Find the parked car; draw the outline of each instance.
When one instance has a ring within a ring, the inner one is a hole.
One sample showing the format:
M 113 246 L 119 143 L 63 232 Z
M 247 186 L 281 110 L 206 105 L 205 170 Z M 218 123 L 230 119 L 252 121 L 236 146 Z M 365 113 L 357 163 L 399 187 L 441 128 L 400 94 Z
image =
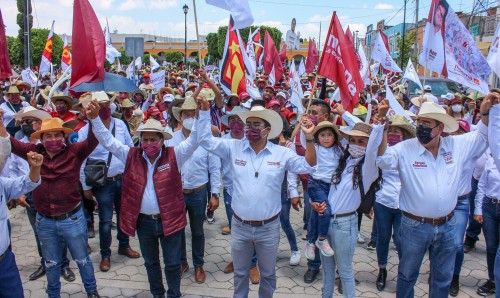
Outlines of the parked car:
M 457 83 L 448 79 L 442 78 L 436 78 L 432 77 L 430 78 L 426 78 L 425 84 L 431 86 L 432 90 L 432 94 L 438 98 L 440 106 L 444 104 L 444 100 L 440 96 L 449 93 L 462 93 Z M 409 99 L 422 94 L 422 91 L 418 85 L 412 81 L 408 81 L 407 95 Z M 423 77 L 420 77 L 420 80 L 423 86 Z

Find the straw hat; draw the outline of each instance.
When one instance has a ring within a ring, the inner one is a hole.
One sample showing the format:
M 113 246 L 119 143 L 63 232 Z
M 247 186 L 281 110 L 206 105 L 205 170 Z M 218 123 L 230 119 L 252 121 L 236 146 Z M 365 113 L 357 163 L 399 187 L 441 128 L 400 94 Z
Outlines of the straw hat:
M 98 103 L 105 103 L 110 102 L 110 99 L 107 94 L 103 91 L 98 91 L 96 92 L 92 92 L 92 99 L 97 99 Z
M 429 101 L 430 100 L 426 97 L 422 96 L 416 96 L 418 97 L 414 97 L 410 100 L 412 104 L 418 107 L 422 106 L 421 105 L 421 103 Z
M 57 131 L 63 132 L 65 137 L 68 137 L 73 131 L 72 129 L 66 128 L 62 126 L 62 121 L 58 118 L 47 118 L 42 120 L 41 128 L 39 131 L 35 132 L 30 136 L 37 139 L 39 139 L 43 133 L 52 132 L 59 132 Z
M 18 78 L 14 83 L 13 85 L 20 87 L 18 88 L 23 88 L 27 89 L 31 88 L 31 85 L 28 83 Z
M 36 118 L 42 120 L 49 118 L 53 118 L 48 113 L 42 110 L 37 109 L 31 106 L 26 106 L 28 107 L 25 107 L 17 113 L 13 115 L 13 119 L 20 121 L 24 118 L 27 117 L 31 117 Z
M 416 128 L 412 125 L 410 123 L 406 118 L 406 117 L 399 115 L 394 115 L 390 117 L 389 121 L 389 125 L 396 127 L 398 127 L 406 131 L 411 137 L 415 137 L 416 133 Z
M 340 131 L 340 132 L 344 138 L 349 139 L 349 135 L 350 136 L 369 137 L 371 133 L 373 127 L 366 123 L 362 122 L 357 122 L 359 123 L 356 123 L 352 129 L 353 130 L 344 130 Z
M 458 124 L 454 118 L 446 113 L 446 110 L 441 106 L 433 102 L 424 102 L 422 105 L 418 114 L 418 118 L 427 118 L 435 120 L 440 122 L 444 124 L 444 132 L 449 133 L 454 132 L 459 128 Z
M 134 136 L 140 137 L 141 133 L 144 132 L 158 132 L 162 134 L 164 139 L 164 140 L 168 140 L 172 138 L 172 134 L 164 128 L 160 122 L 154 119 L 151 118 L 146 121 L 146 123 L 142 125 L 135 131 Z
M 79 99 L 79 101 L 77 104 L 73 105 L 72 109 L 78 111 L 80 107 L 84 106 L 85 107 L 91 102 L 92 98 L 92 94 L 89 92 L 82 94 Z
M 260 106 L 254 106 L 251 111 L 243 112 L 238 114 L 243 122 L 246 122 L 246 118 L 254 117 L 262 119 L 270 123 L 271 127 L 271 130 L 268 136 L 268 139 L 273 139 L 277 137 L 282 133 L 283 127 L 283 123 L 282 119 L 280 115 L 274 111 L 266 109 Z
M 247 110 L 239 106 L 237 106 L 232 109 L 232 110 L 221 117 L 221 122 L 226 126 L 228 126 L 229 118 L 233 116 L 237 116 L 240 114 L 238 113 L 247 112 Z
M 313 133 L 313 135 L 316 136 L 316 133 L 320 130 L 324 128 L 332 128 L 336 136 L 337 141 L 340 141 L 342 138 L 342 136 L 336 125 L 329 121 L 322 121 L 314 128 Z
M 67 95 L 62 92 L 54 91 L 54 92 L 51 98 L 52 103 L 54 103 L 54 104 L 58 101 L 64 101 L 68 107 L 68 109 L 72 107 L 73 105 L 73 98 Z M 48 96 L 48 93 L 47 94 Z
M 216 96 L 214 91 L 212 89 L 208 88 L 203 88 L 199 93 L 199 95 L 205 97 L 208 101 L 212 101 L 214 100 Z
M 122 106 L 121 104 L 122 109 L 125 108 L 132 108 L 133 106 L 132 102 L 128 99 L 124 99 L 122 102 Z
M 18 86 L 9 86 L 8 91 L 4 93 L 7 95 L 14 94 L 21 94 L 18 88 L 16 87 Z
M 181 107 L 173 107 L 172 113 L 173 113 L 174 118 L 181 122 L 180 115 L 182 111 L 187 110 L 195 110 L 197 107 L 196 103 L 193 97 L 186 97 L 186 98 Z

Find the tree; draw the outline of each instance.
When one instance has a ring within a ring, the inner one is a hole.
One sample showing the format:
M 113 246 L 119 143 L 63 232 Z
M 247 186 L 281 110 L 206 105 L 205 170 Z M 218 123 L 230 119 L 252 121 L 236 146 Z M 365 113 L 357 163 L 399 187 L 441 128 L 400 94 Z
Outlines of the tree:
M 28 29 L 30 32 L 29 36 L 31 36 L 31 31 L 33 23 L 33 18 L 31 14 L 32 12 L 31 0 L 17 0 L 17 7 L 19 12 L 17 15 L 17 23 L 20 28 L 18 32 L 18 40 L 20 44 L 20 50 L 16 53 L 18 57 L 17 56 L 17 60 L 24 63 L 25 49 L 24 33 L 25 25 L 25 20 L 26 4 L 28 5 L 29 21 L 29 27 Z M 33 55 L 33 47 L 31 52 Z M 13 59 L 12 55 L 10 59 Z M 28 63 L 31 65 L 31 61 Z M 28 65 L 24 65 L 25 67 Z M 17 63 L 20 64 L 22 63 Z
M 414 65 L 417 63 L 417 54 L 414 50 L 413 51 L 416 38 L 416 34 L 417 32 L 418 31 L 414 30 L 410 32 L 411 33 L 405 35 L 404 42 L 404 49 L 403 46 L 403 39 L 399 36 L 396 41 L 396 46 L 398 53 L 398 57 L 396 61 L 400 63 L 401 68 L 404 70 L 405 67 L 409 57 L 410 58 L 411 58 Z M 402 56 L 404 50 L 404 57 L 405 61 L 401 61 Z
M 184 61 L 184 56 L 182 53 L 178 52 L 166 52 L 165 55 L 165 61 L 175 64 L 181 61 Z
M 32 29 L 31 42 L 31 50 L 32 56 L 33 66 L 39 66 L 41 59 L 50 30 L 48 29 Z M 52 57 L 52 64 L 57 65 L 59 68 L 61 64 L 60 62 L 62 53 L 63 45 L 63 41 L 58 35 L 54 34 L 53 36 Z
M 129 65 L 132 61 L 132 57 L 127 57 L 125 54 L 125 50 L 120 50 L 121 56 L 119 59 L 122 66 L 123 67 L 125 67 Z
M 256 30 L 260 30 L 261 38 L 261 44 L 264 44 L 265 31 L 268 31 L 276 46 L 278 51 L 280 50 L 281 40 L 282 34 L 280 30 L 274 27 L 262 26 L 259 27 L 257 26 L 251 26 L 240 30 L 240 34 L 242 38 L 242 40 L 246 42 L 248 38 L 250 30 L 251 29 L 253 33 Z M 222 26 L 218 28 L 218 53 L 222 58 L 225 45 L 226 36 L 227 32 L 227 26 Z M 210 47 L 209 49 L 209 55 L 210 53 Z
M 209 33 L 206 37 L 208 48 L 208 55 L 213 59 L 220 59 L 222 58 L 219 53 L 218 48 L 218 33 Z
M 7 41 L 8 51 L 10 59 L 12 65 L 22 65 L 22 55 L 21 44 L 18 38 L 16 37 L 7 36 L 6 39 Z

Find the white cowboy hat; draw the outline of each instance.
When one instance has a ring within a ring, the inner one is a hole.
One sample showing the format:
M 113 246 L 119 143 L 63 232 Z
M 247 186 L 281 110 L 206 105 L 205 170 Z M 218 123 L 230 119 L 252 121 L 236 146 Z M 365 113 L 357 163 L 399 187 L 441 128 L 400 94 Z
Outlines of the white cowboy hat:
M 163 127 L 162 124 L 158 121 L 154 119 L 148 119 L 145 124 L 141 125 L 135 132 L 134 135 L 138 137 L 140 137 L 141 133 L 144 132 L 158 132 L 163 134 L 164 140 L 168 140 L 172 138 L 172 136 L 171 132 L 167 130 L 168 128 Z
M 30 106 L 26 106 L 28 107 L 25 107 L 17 113 L 12 116 L 16 120 L 21 121 L 23 117 L 24 118 L 27 117 L 31 117 L 36 118 L 41 120 L 45 119 L 52 118 L 48 113 L 42 110 L 40 110 Z
M 272 110 L 265 109 L 264 107 L 258 106 L 254 106 L 251 110 L 246 112 L 242 112 L 238 114 L 243 122 L 246 122 L 246 118 L 254 117 L 262 119 L 270 123 L 271 127 L 271 130 L 268 136 L 268 139 L 273 139 L 277 137 L 282 133 L 283 127 L 283 121 L 280 115 L 276 112 Z
M 107 92 L 102 91 L 98 91 L 96 92 L 92 92 L 92 99 L 98 99 L 96 100 L 100 103 L 105 103 L 110 102 L 110 99 L 106 93 Z
M 423 96 L 416 96 L 418 97 L 414 97 L 410 100 L 412 104 L 418 107 L 422 106 L 421 105 L 421 103 L 429 101 L 429 99 L 427 97 Z
M 176 120 L 181 121 L 180 118 L 181 111 L 186 110 L 196 110 L 197 106 L 195 101 L 193 97 L 186 97 L 181 107 L 173 107 L 172 112 L 173 115 Z
M 418 114 L 418 118 L 427 118 L 435 120 L 440 122 L 444 124 L 444 132 L 449 133 L 454 132 L 458 130 L 459 126 L 456 120 L 451 116 L 447 114 L 445 109 L 440 105 L 433 102 L 424 102 L 422 105 Z
M 221 117 L 221 122 L 226 126 L 228 126 L 229 118 L 233 116 L 238 116 L 240 112 L 241 113 L 249 111 L 239 106 L 237 106 L 232 109 L 232 110 Z

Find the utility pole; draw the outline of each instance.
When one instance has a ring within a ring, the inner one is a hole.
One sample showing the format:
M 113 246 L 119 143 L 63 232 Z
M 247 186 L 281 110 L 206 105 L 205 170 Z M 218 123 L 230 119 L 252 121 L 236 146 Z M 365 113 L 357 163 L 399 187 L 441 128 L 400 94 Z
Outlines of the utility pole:
M 30 68 L 31 66 L 31 57 L 30 30 L 30 11 L 31 5 L 30 0 L 25 0 L 24 21 L 24 46 L 25 44 L 24 53 L 24 64 L 25 68 Z
M 419 29 L 418 25 L 419 23 L 419 0 L 416 0 L 416 6 L 415 21 L 416 33 L 415 40 L 416 56 L 418 57 L 420 48 L 418 43 Z M 418 58 L 417 60 L 417 65 L 418 63 Z M 418 64 L 417 67 L 418 69 Z
M 405 50 L 405 45 L 406 27 L 406 6 L 407 0 L 404 0 L 404 13 L 402 33 L 402 40 L 401 59 L 401 66 L 403 69 L 404 65 L 405 57 L 404 58 Z

